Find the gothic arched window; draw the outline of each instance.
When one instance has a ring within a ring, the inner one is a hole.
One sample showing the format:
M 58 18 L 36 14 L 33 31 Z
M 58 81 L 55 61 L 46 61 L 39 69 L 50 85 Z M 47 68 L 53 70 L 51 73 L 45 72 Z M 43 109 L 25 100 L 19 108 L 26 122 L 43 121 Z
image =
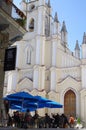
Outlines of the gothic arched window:
M 34 20 L 33 17 L 30 21 L 29 26 L 29 31 L 32 32 L 34 31 Z
M 49 36 L 49 21 L 47 15 L 45 18 L 45 35 L 48 36 Z
M 27 46 L 26 53 L 26 62 L 27 64 L 31 64 L 32 51 L 32 47 L 30 45 L 28 48 Z
M 28 49 L 27 52 L 27 64 L 31 64 L 31 49 Z

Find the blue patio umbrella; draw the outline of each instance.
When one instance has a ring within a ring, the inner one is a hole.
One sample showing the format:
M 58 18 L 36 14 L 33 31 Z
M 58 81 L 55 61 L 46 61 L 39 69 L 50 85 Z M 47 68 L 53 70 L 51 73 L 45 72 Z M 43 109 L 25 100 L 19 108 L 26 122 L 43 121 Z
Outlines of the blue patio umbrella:
M 19 92 L 8 95 L 7 96 L 7 97 L 12 99 L 16 99 L 19 100 L 17 99 L 22 100 L 31 100 L 35 102 L 36 101 L 38 100 L 34 98 L 34 96 L 28 93 L 23 91 L 24 92 Z
M 25 104 L 34 103 L 38 101 L 37 99 L 36 100 L 34 96 L 32 96 L 32 95 L 26 92 L 17 92 L 18 93 L 11 94 L 6 96 L 6 97 L 3 98 L 4 100 L 8 100 L 9 101 L 9 106 L 10 108 L 13 108 L 13 106 L 17 105 L 17 108 L 19 109 L 18 106 L 21 107 L 21 112 L 23 109 L 24 108 Z M 26 106 L 29 107 L 28 109 L 30 109 L 31 105 Z M 25 102 L 27 101 L 28 103 Z M 11 107 L 12 106 L 12 107 Z
M 19 101 L 23 102 L 24 101 L 33 102 L 37 102 L 39 100 L 37 99 L 32 95 L 28 93 L 23 91 L 24 92 L 19 92 L 8 95 L 2 99 L 14 102 L 15 101 Z
M 18 110 L 25 111 L 29 109 L 31 111 L 35 110 L 39 108 L 45 108 L 43 107 L 54 108 L 62 108 L 62 105 L 58 103 L 48 99 L 41 96 L 32 96 L 31 94 L 24 92 L 20 92 L 16 93 L 8 95 L 2 99 L 10 101 L 9 102 L 9 108 Z

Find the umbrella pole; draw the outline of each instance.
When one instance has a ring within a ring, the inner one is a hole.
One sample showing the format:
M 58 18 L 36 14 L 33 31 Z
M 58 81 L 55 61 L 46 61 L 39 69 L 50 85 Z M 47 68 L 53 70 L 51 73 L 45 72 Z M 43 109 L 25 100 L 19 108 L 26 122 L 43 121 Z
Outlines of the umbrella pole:
M 23 110 L 23 103 L 24 99 L 22 99 L 22 104 L 21 113 Z

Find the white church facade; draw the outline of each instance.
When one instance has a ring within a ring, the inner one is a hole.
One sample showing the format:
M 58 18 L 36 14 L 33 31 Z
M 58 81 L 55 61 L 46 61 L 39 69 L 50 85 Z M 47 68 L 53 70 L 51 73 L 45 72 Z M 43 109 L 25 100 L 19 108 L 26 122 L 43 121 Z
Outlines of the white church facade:
M 43 0 L 29 0 L 28 4 L 24 0 L 21 2 L 22 10 L 27 16 L 26 26 L 27 32 L 23 37 L 21 41 L 18 41 L 13 44 L 14 47 L 15 45 L 17 49 L 16 62 L 16 68 L 15 70 L 6 72 L 5 76 L 4 91 L 4 96 L 10 93 L 12 93 L 20 91 L 25 91 L 30 93 L 33 95 L 40 95 L 48 98 L 63 104 L 63 108 L 59 109 L 52 109 L 45 110 L 47 109 L 42 109 L 40 110 L 40 114 L 42 114 L 46 111 L 50 113 L 50 111 L 56 113 L 64 113 L 68 115 L 71 114 L 81 117 L 82 120 L 86 122 L 86 36 L 85 32 L 83 38 L 81 48 L 81 51 L 77 40 L 74 51 L 73 53 L 68 47 L 68 34 L 65 23 L 64 21 L 61 28 L 61 26 L 56 12 L 54 19 L 52 16 L 52 9 L 50 4 L 50 0 L 47 1 Z M 80 50 L 81 52 L 81 57 L 80 54 Z

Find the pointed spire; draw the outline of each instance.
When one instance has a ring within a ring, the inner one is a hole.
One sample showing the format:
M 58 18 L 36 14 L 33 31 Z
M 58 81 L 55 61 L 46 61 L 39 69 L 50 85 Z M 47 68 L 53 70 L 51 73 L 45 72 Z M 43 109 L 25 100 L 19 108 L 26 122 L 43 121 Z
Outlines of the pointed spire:
M 80 50 L 79 44 L 77 39 L 76 41 L 75 50 Z
M 48 6 L 51 7 L 50 0 L 48 0 Z
M 66 32 L 67 32 L 66 25 L 65 26 L 65 21 L 63 21 L 63 23 L 61 31 Z
M 83 40 L 82 44 L 86 44 L 86 33 L 84 31 Z
M 55 14 L 54 21 L 56 22 L 60 22 L 58 20 L 57 11 Z

